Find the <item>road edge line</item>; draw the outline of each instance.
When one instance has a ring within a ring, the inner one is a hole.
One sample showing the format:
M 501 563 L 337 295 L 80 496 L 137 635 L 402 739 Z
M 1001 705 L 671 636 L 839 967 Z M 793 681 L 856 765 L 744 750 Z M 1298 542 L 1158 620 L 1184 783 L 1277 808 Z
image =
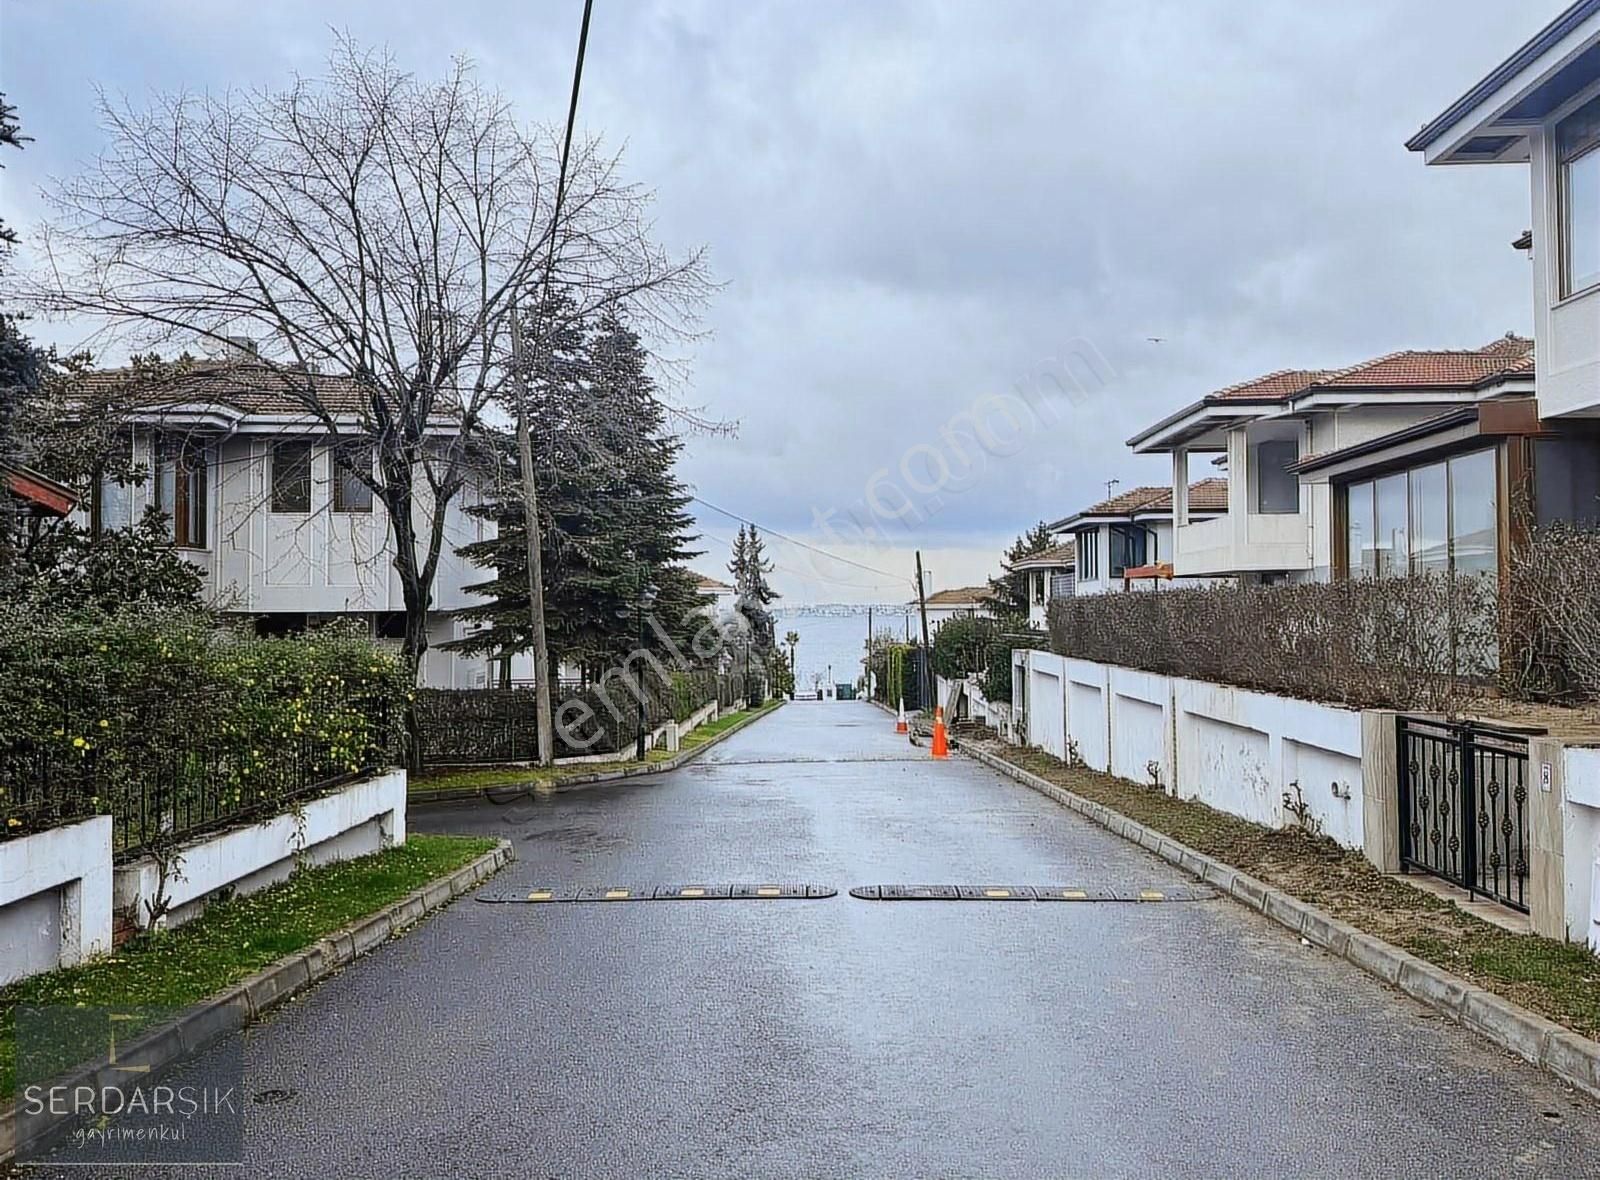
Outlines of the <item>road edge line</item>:
M 285 1001 L 309 989 L 364 954 L 414 926 L 425 917 L 473 889 L 516 858 L 509 840 L 499 840 L 496 847 L 382 908 L 328 934 L 309 947 L 282 958 L 224 990 L 183 1010 L 175 1019 L 139 1034 L 133 1041 L 119 1048 L 118 1061 L 146 1066 L 152 1074 L 189 1057 L 222 1036 L 242 1030 Z M 14 1099 L 0 1111 L 0 1166 L 13 1163 L 18 1149 L 55 1135 L 68 1119 L 53 1120 L 25 1144 L 17 1144 L 18 1107 Z M 75 1072 L 65 1084 L 94 1084 L 94 1079 L 111 1064 L 107 1061 L 93 1063 Z
M 985 750 L 967 746 L 958 752 L 1032 789 L 1182 869 L 1323 950 L 1347 962 L 1509 1052 L 1595 1098 L 1600 1098 L 1600 1043 L 1338 919 L 1320 909 L 1140 823 L 1111 808 L 1088 799 Z

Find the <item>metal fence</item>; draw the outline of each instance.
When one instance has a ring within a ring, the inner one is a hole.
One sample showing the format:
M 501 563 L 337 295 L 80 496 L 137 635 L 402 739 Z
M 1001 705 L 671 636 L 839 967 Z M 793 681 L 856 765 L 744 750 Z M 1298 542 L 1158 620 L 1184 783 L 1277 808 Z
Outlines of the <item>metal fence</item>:
M 101 814 L 112 816 L 114 853 L 123 860 L 219 828 L 278 814 L 294 802 L 399 761 L 399 725 L 389 700 L 357 701 L 361 732 L 335 744 L 270 732 L 230 734 L 227 743 L 211 742 L 199 734 L 190 748 L 175 748 L 163 739 L 164 725 L 145 717 L 102 729 L 77 719 L 68 705 L 61 705 L 62 735 L 84 729 L 95 737 L 80 748 L 67 739 L 48 743 L 19 739 L 0 741 L 0 811 L 5 817 L 6 835 L 20 836 Z
M 1528 735 L 1470 723 L 1452 724 L 1401 715 L 1398 720 L 1400 833 L 1402 866 L 1440 877 L 1473 892 L 1526 912 L 1526 881 L 1528 874 Z
M 552 702 L 556 724 L 555 755 L 559 757 L 630 752 L 640 729 L 649 733 L 670 719 L 682 721 L 715 700 L 721 708 L 743 707 L 749 689 L 742 674 L 706 672 L 675 674 L 668 684 L 641 675 L 640 684 L 620 675 L 598 683 L 562 683 Z M 536 761 L 537 755 L 536 690 L 520 683 L 508 688 L 419 689 L 415 704 L 422 764 L 437 766 Z

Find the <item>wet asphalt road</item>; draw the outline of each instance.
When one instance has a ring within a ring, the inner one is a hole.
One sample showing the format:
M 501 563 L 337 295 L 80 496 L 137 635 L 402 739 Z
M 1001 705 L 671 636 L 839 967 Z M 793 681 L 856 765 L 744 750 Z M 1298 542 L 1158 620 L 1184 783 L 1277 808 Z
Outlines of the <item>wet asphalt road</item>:
M 501 807 L 478 804 L 413 813 L 412 829 L 507 836 L 520 857 L 486 889 L 778 880 L 836 885 L 833 900 L 499 906 L 463 900 L 244 1034 L 248 1088 L 295 1090 L 290 1102 L 249 1108 L 249 1177 L 959 1177 L 1600 1176 L 1600 1107 L 1227 900 L 1163 904 L 875 903 L 849 898 L 849 886 L 867 883 L 1052 883 L 1125 889 L 1193 884 L 1181 873 L 1033 793 L 961 758 L 935 765 L 867 704 L 790 704 L 675 774 Z

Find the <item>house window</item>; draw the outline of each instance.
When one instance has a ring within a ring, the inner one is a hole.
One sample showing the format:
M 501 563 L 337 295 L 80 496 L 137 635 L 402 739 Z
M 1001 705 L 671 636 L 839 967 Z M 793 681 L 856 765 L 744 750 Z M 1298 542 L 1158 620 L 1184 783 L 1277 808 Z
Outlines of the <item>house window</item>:
M 1097 580 L 1100 576 L 1098 570 L 1099 562 L 1098 529 L 1077 533 L 1078 576 L 1080 580 L 1089 581 Z
M 1141 525 L 1111 525 L 1110 534 L 1111 556 L 1110 564 L 1111 576 L 1116 577 L 1122 576 L 1126 570 L 1146 564 L 1147 532 Z
M 1255 452 L 1256 482 L 1256 513 L 1261 514 L 1297 514 L 1300 509 L 1299 486 L 1298 476 L 1288 468 L 1298 460 L 1298 444 L 1293 440 L 1267 440 L 1256 445 Z
M 1346 568 L 1350 577 L 1391 576 L 1445 570 L 1461 573 L 1492 572 L 1498 568 L 1498 506 L 1496 453 L 1486 449 L 1345 487 Z
M 275 513 L 302 514 L 311 512 L 311 475 L 312 447 L 309 443 L 298 442 L 277 442 L 271 448 L 271 511 Z
M 206 547 L 206 461 L 204 447 L 192 440 L 158 439 L 156 446 L 156 507 L 164 514 L 168 537 L 176 547 L 202 549 Z
M 1561 269 L 1560 295 L 1566 297 L 1600 285 L 1600 98 L 1595 98 L 1564 120 L 1556 128 Z
M 1032 602 L 1036 605 L 1042 605 L 1046 598 L 1046 583 L 1047 575 L 1042 572 L 1031 575 L 1032 593 Z
M 354 473 L 361 472 L 370 476 L 373 468 L 373 449 L 368 443 L 344 446 L 334 458 L 332 475 L 333 489 L 333 511 L 345 513 L 368 513 L 372 511 L 373 497 L 371 487 Z

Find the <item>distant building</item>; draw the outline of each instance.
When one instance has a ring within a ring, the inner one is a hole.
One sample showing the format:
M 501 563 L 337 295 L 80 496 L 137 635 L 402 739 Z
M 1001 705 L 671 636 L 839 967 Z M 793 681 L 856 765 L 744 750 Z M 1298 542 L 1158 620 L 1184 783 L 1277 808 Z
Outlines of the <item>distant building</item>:
M 1111 497 L 1049 525 L 1052 534 L 1072 534 L 1075 540 L 1076 576 L 1072 593 L 1081 595 L 1150 588 L 1174 582 L 1164 567 L 1172 562 L 1174 522 L 1173 488 L 1169 486 L 1140 486 Z M 1229 480 L 1215 477 L 1188 485 L 1183 503 L 1190 519 L 1209 519 L 1227 511 Z
M 698 592 L 712 599 L 708 609 L 716 617 L 734 609 L 737 601 L 737 592 L 735 588 L 717 579 L 695 571 Z
M 944 621 L 959 617 L 994 617 L 990 603 L 991 589 L 986 585 L 943 590 L 926 595 L 926 614 L 930 637 Z M 919 604 L 914 601 L 908 604 L 915 612 Z
M 1075 590 L 1077 546 L 1075 540 L 1069 540 L 1020 559 L 1008 567 L 1010 572 L 1024 575 L 1026 579 L 1028 603 L 1028 620 L 1031 628 L 1044 629 L 1049 605 L 1054 599 L 1072 597 Z

